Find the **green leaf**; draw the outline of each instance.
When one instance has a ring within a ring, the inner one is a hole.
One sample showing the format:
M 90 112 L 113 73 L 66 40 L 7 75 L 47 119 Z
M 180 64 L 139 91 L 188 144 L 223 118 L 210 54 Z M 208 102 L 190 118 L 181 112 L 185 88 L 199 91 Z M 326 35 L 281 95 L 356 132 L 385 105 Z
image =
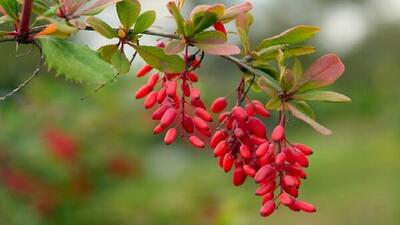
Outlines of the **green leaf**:
M 133 31 L 133 33 L 137 34 L 145 31 L 152 26 L 156 19 L 156 13 L 154 10 L 150 10 L 145 12 L 138 17 L 135 25 Z
M 269 110 L 277 110 L 281 108 L 282 104 L 281 100 L 279 99 L 281 98 L 275 97 L 273 98 L 272 98 L 266 103 L 265 107 Z
M 316 116 L 314 111 L 305 101 L 297 100 L 291 100 L 290 103 L 291 104 L 294 106 L 302 113 L 314 120 L 316 120 Z
M 194 33 L 195 26 L 193 21 L 189 20 L 187 20 L 185 21 L 184 32 L 184 36 L 187 37 L 191 37 Z
M 276 89 L 271 85 L 274 83 L 276 84 L 274 85 L 278 85 L 275 80 L 272 79 L 272 76 L 269 80 L 267 77 L 263 76 L 258 76 L 256 82 L 259 87 L 271 97 L 275 97 L 279 96 L 279 94 Z
M 168 55 L 175 55 L 182 52 L 185 48 L 186 44 L 183 40 L 171 40 L 167 45 L 164 50 L 165 54 Z
M 263 60 L 269 61 L 270 60 L 276 59 L 279 53 L 279 49 L 283 52 L 283 56 L 285 59 L 300 56 L 311 54 L 315 52 L 317 48 L 310 46 L 304 46 L 280 48 L 282 46 L 274 46 L 269 48 L 265 49 L 267 51 L 262 51 L 263 53 L 258 57 Z
M 296 85 L 299 80 L 300 80 L 303 73 L 303 71 L 301 63 L 299 59 L 297 58 L 295 58 L 293 67 L 292 69 L 294 77 L 294 82 Z
M 116 45 L 109 45 L 103 46 L 97 50 L 99 53 L 101 58 L 108 63 L 111 64 L 111 60 L 114 55 L 118 50 L 118 44 Z
M 136 0 L 123 0 L 125 1 L 118 2 L 116 5 L 117 13 L 120 21 L 123 26 L 126 30 L 130 29 L 132 26 L 136 21 L 139 15 L 141 10 L 141 6 L 139 2 Z
M 120 51 L 118 51 L 112 56 L 111 61 L 111 63 L 118 72 L 120 74 L 125 74 L 129 72 L 130 68 L 130 63 L 128 59 L 124 53 Z
M 313 26 L 300 25 L 287 30 L 280 34 L 270 38 L 266 39 L 265 38 L 257 48 L 257 50 L 259 50 L 270 47 L 271 46 L 284 44 L 285 45 L 297 44 L 305 41 L 309 39 L 315 35 L 315 34 L 321 30 L 317 27 Z
M 111 65 L 102 60 L 97 53 L 86 46 L 69 41 L 46 36 L 39 37 L 42 45 L 44 55 L 49 69 L 53 69 L 58 74 L 64 74 L 67 79 L 78 81 L 85 81 L 95 83 L 107 82 L 113 78 L 115 73 Z
M 281 85 L 283 89 L 287 91 L 291 89 L 293 87 L 294 83 L 294 76 L 292 71 L 288 69 L 287 68 L 283 74 L 281 81 Z
M 257 69 L 267 74 L 276 80 L 278 80 L 280 75 L 278 71 L 276 71 L 274 67 L 270 64 L 267 62 L 259 60 L 257 60 L 252 62 L 252 66 Z
M 184 25 L 185 27 L 184 19 L 182 16 L 180 11 L 175 2 L 172 1 L 167 4 L 167 7 L 169 11 L 174 18 L 176 22 L 177 28 L 177 33 L 182 35 L 183 33 L 184 35 Z
M 309 101 L 329 102 L 341 103 L 346 102 L 351 102 L 350 98 L 342 94 L 330 91 L 309 91 L 309 92 L 293 95 L 293 99 Z
M 237 31 L 242 45 L 243 47 L 244 54 L 247 55 L 249 54 L 251 50 L 250 43 L 249 39 L 248 34 L 245 30 L 239 27 L 237 27 Z
M 20 4 L 15 0 L 0 0 L 0 4 L 4 10 L 7 15 L 12 19 L 15 21 L 19 21 Z
M 197 22 L 199 23 L 195 23 L 195 28 L 194 33 L 196 34 L 202 31 L 203 31 L 211 26 L 216 22 L 217 22 L 219 17 L 223 15 L 224 11 L 224 6 L 220 4 L 218 4 L 209 8 L 205 11 L 203 17 Z
M 221 44 L 226 43 L 227 39 L 226 35 L 223 33 L 219 31 L 205 31 L 195 35 L 191 40 L 193 43 L 206 44 Z
M 44 3 L 41 1 L 34 1 L 33 4 L 32 9 L 35 14 L 42 15 L 44 13 L 49 10 L 49 6 L 48 6 Z
M 117 37 L 117 33 L 115 32 L 113 28 L 100 19 L 95 17 L 88 17 L 87 19 L 87 23 L 97 32 L 103 36 L 109 39 L 111 39 Z
M 305 122 L 315 129 L 318 132 L 324 135 L 328 135 L 332 134 L 332 131 L 325 127 L 320 124 L 311 118 L 304 114 L 300 111 L 294 106 L 290 104 L 286 104 L 287 107 L 293 115 L 294 116 L 299 119 Z
M 150 46 L 134 46 L 134 47 L 145 62 L 160 71 L 168 73 L 178 73 L 183 71 L 185 66 L 185 64 L 183 60 L 180 56 L 176 55 L 170 56 L 172 55 L 167 55 L 164 53 L 164 49 L 158 47 Z

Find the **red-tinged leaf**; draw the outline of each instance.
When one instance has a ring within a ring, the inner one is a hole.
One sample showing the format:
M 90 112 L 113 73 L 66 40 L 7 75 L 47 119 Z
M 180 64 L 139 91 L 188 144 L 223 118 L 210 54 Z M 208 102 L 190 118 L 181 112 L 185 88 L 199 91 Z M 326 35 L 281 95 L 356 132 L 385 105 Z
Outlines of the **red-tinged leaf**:
M 221 44 L 226 43 L 227 39 L 226 35 L 223 33 L 219 31 L 205 31 L 195 35 L 191 40 L 192 40 L 192 42 L 200 44 Z
M 186 45 L 184 41 L 182 40 L 173 40 L 169 42 L 165 48 L 164 51 L 166 55 L 175 55 L 183 51 Z
M 93 4 L 86 8 L 81 12 L 78 13 L 78 15 L 94 15 L 101 12 L 102 10 L 111 5 L 121 1 L 122 0 L 98 0 L 93 3 Z
M 190 19 L 191 17 L 193 21 L 194 16 L 199 13 L 203 13 L 211 7 L 213 6 L 211 5 L 201 4 L 203 5 L 198 5 L 195 7 L 193 9 L 190 14 Z
M 301 112 L 294 106 L 290 104 L 286 104 L 286 105 L 293 115 L 294 116 L 299 119 L 305 122 L 315 129 L 318 132 L 324 135 L 328 135 L 332 134 L 332 131 L 325 127 L 320 124 L 314 120 L 307 116 Z
M 300 89 L 301 91 L 319 88 L 327 86 L 334 83 L 343 73 L 345 69 L 344 65 L 338 56 L 334 54 L 330 54 L 323 56 L 313 63 L 310 67 L 303 75 L 299 82 Z
M 237 46 L 229 44 L 202 44 L 196 43 L 195 45 L 199 48 L 203 50 L 207 53 L 213 55 L 235 55 L 240 54 L 240 48 L 237 47 Z
M 249 2 L 243 2 L 243 3 L 235 5 L 226 9 L 224 15 L 219 19 L 224 23 L 226 23 L 231 21 L 235 19 L 238 15 L 246 13 L 252 9 L 253 7 L 253 5 Z

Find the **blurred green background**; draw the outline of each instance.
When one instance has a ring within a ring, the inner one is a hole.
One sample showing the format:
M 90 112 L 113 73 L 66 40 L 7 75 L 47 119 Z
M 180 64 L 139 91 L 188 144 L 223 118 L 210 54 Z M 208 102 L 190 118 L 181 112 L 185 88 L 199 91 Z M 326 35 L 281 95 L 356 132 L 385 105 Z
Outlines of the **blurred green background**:
M 397 99 L 399 94 L 400 54 L 400 0 L 259 0 L 253 1 L 256 21 L 251 33 L 254 45 L 265 37 L 274 35 L 294 25 L 307 24 L 320 26 L 323 30 L 312 43 L 319 48 L 317 54 L 304 58 L 303 62 L 307 65 L 320 56 L 331 51 L 341 55 L 346 66 L 346 74 L 331 88 L 352 97 L 352 104 L 319 104 L 314 106 L 319 121 L 333 130 L 334 134 L 328 137 L 321 136 L 302 123 L 290 120 L 289 139 L 311 145 L 315 151 L 308 170 L 309 178 L 303 184 L 300 197 L 315 204 L 318 209 L 316 214 L 295 213 L 283 207 L 269 218 L 258 217 L 260 199 L 253 194 L 257 186 L 251 182 L 238 188 L 231 185 L 231 177 L 220 170 L 210 150 L 198 151 L 181 140 L 171 146 L 163 146 L 161 136 L 152 136 L 152 128 L 155 124 L 150 119 L 150 113 L 143 109 L 142 102 L 134 99 L 134 92 L 146 81 L 135 78 L 134 73 L 142 62 L 135 63 L 132 72 L 92 96 L 93 85 L 84 85 L 67 82 L 61 77 L 55 78 L 51 72 L 44 72 L 20 93 L 0 105 L 0 225 L 73 224 L 81 225 L 98 224 L 112 225 L 193 224 L 241 225 L 257 224 L 392 225 L 400 225 L 400 103 Z M 16 57 L 30 50 L 30 46 L 20 46 L 17 53 L 14 43 L 0 43 L 0 94 L 5 94 L 19 84 L 34 68 L 38 60 L 38 51 L 26 56 Z M 200 87 L 208 104 L 216 97 L 228 94 L 235 87 L 240 75 L 234 66 L 216 57 L 207 57 L 200 71 Z M 165 0 L 142 1 L 145 8 L 156 8 L 160 13 L 155 29 L 173 31 L 164 6 Z M 95 48 L 107 42 L 94 34 L 77 35 L 76 40 L 88 44 Z M 70 143 L 72 147 L 57 155 L 47 139 Z M 118 24 L 112 8 L 102 13 L 103 18 Z M 217 1 L 190 1 L 186 4 L 188 9 L 199 3 L 216 3 Z M 82 102 L 81 97 L 92 95 Z M 225 1 L 230 5 L 239 1 Z M 71 149 L 79 150 L 74 154 Z M 256 96 L 265 100 L 265 96 Z

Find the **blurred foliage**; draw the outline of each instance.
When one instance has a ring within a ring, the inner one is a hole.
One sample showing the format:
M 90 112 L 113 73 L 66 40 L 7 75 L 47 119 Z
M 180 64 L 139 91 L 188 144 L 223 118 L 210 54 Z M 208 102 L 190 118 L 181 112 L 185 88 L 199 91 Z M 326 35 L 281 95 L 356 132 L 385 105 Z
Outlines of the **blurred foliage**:
M 400 36 L 399 26 L 387 24 L 377 27 L 366 39 L 343 58 L 346 68 L 346 73 L 333 88 L 351 97 L 354 102 L 344 105 L 320 104 L 315 108 L 320 120 L 335 132 L 331 137 L 322 137 L 300 122 L 289 122 L 291 139 L 301 141 L 315 148 L 315 153 L 312 157 L 308 180 L 304 182 L 301 196 L 318 206 L 317 214 L 299 214 L 283 209 L 270 218 L 262 218 L 257 215 L 259 204 L 258 198 L 251 194 L 255 189 L 255 184 L 249 183 L 239 188 L 232 187 L 230 177 L 219 170 L 210 150 L 197 151 L 185 143 L 163 146 L 161 138 L 152 135 L 152 122 L 147 119 L 149 113 L 142 109 L 141 102 L 134 100 L 134 91 L 143 83 L 129 73 L 95 94 L 91 93 L 94 87 L 65 82 L 62 78 L 55 78 L 45 71 L 19 94 L 0 105 L 0 225 L 73 224 L 120 224 L 124 225 L 171 224 L 216 224 L 221 225 L 276 224 L 373 225 L 380 224 L 395 225 L 400 223 L 400 191 L 400 178 L 397 174 L 400 168 L 400 105 L 396 99 L 399 93 L 398 84 L 400 46 L 395 44 Z M 15 45 L 2 43 L 0 47 L 0 94 L 7 93 L 26 77 L 38 61 L 36 51 L 26 57 L 15 56 L 31 49 L 26 46 L 20 46 L 19 53 L 15 53 Z M 235 66 L 215 57 L 208 57 L 201 70 L 202 84 L 208 102 L 217 96 L 230 93 L 239 77 L 234 70 Z M 61 132 L 76 142 L 76 158 L 72 163 L 57 157 L 45 137 L 49 129 Z M 258 39 L 271 34 L 269 30 L 259 29 L 257 33 Z M 323 53 L 321 49 L 315 56 L 307 58 L 307 64 Z M 287 28 L 286 24 L 275 24 L 276 28 Z M 11 176 L 15 178 L 7 183 L 4 178 Z M 87 100 L 80 99 L 88 95 Z

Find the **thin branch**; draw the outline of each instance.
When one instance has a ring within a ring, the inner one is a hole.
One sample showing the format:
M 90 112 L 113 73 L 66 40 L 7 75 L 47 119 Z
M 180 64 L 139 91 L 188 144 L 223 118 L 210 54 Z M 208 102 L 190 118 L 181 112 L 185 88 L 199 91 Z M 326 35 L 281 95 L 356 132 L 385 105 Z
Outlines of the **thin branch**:
M 31 76 L 22 83 L 17 87 L 13 90 L 4 96 L 0 97 L 0 101 L 4 101 L 5 100 L 13 95 L 18 92 L 27 85 L 36 77 L 39 75 L 40 70 L 42 62 L 42 56 L 39 64 L 34 71 Z

